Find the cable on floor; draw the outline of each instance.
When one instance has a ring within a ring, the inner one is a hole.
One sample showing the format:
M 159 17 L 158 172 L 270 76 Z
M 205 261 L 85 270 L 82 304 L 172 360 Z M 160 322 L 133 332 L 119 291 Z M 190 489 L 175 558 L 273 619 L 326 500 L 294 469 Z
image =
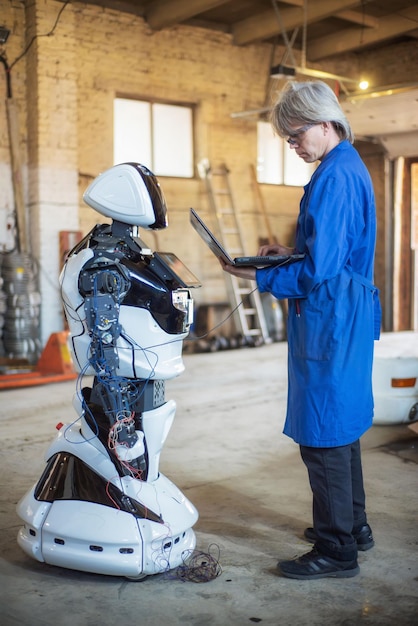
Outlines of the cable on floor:
M 220 550 L 216 544 L 211 544 L 208 548 L 208 552 L 204 552 L 195 550 L 190 553 L 192 554 L 187 554 L 184 560 L 184 564 L 176 568 L 175 572 L 178 578 L 184 581 L 188 581 L 198 583 L 209 582 L 221 575 L 222 569 L 219 562 Z M 211 548 L 215 548 L 217 552 L 217 556 L 213 556 L 210 552 Z

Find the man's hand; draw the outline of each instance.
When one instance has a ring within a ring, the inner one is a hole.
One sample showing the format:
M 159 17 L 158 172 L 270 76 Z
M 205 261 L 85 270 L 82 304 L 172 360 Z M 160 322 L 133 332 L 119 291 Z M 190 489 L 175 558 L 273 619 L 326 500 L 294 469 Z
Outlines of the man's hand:
M 260 247 L 257 256 L 280 255 L 290 255 L 295 252 L 294 248 L 287 247 L 279 244 L 267 244 Z
M 237 277 L 252 280 L 256 280 L 256 269 L 252 267 L 237 267 L 226 263 L 223 259 L 219 258 L 219 261 L 223 270 Z

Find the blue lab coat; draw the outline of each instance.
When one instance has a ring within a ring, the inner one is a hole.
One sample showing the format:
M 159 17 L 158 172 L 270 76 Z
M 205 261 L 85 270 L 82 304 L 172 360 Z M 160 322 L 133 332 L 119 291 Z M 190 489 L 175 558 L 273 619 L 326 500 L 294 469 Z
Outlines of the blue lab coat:
M 376 228 L 374 192 L 369 174 L 357 151 L 348 141 L 343 141 L 326 155 L 304 189 L 297 226 L 296 250 L 307 254 L 302 262 L 279 268 L 258 269 L 256 275 L 259 290 L 271 292 L 277 299 L 288 298 L 288 401 L 284 433 L 301 445 L 316 447 L 336 447 L 354 442 L 372 425 L 373 401 L 371 381 L 374 339 L 378 338 L 380 329 L 380 308 L 377 289 L 373 284 L 373 274 Z

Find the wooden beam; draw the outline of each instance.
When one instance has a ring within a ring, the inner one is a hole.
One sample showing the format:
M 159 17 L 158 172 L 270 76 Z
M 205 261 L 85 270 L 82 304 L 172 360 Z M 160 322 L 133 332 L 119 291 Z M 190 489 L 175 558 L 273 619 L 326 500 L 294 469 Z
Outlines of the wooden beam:
M 269 38 L 281 33 L 281 28 L 274 9 L 270 9 L 255 16 L 236 23 L 233 27 L 233 42 L 237 45 L 243 45 Z M 340 11 L 359 6 L 360 2 L 351 0 L 316 0 L 309 8 L 307 19 L 307 23 L 312 23 L 328 17 L 333 16 Z M 302 7 L 294 7 L 296 8 L 283 9 L 280 14 L 283 27 L 286 31 L 302 26 L 304 22 L 304 13 Z
M 366 46 L 410 32 L 415 31 L 418 18 L 418 6 L 416 5 L 397 13 L 385 16 L 379 19 L 379 27 L 375 29 L 353 28 L 336 32 L 331 35 L 325 36 L 309 42 L 307 48 L 307 56 L 310 61 L 314 61 L 359 49 Z
M 379 19 L 375 17 L 357 11 L 349 10 L 339 12 L 334 16 L 340 19 L 366 27 L 373 28 L 377 28 L 379 25 Z
M 145 11 L 142 5 L 144 3 L 139 4 L 135 2 L 128 0 L 87 0 L 85 4 L 89 4 L 97 6 L 101 8 L 108 9 L 116 11 L 123 13 L 131 14 L 142 17 L 144 16 Z M 59 2 L 64 3 L 68 2 L 68 0 L 56 0 Z
M 195 0 L 192 2 L 189 0 L 161 0 L 159 1 L 150 3 L 149 9 L 146 12 L 145 18 L 149 26 L 154 30 L 160 30 L 194 17 L 203 12 L 227 3 L 227 0 Z
M 280 0 L 282 4 L 285 4 L 293 6 L 303 7 L 304 5 L 304 0 Z
M 418 40 L 418 29 L 414 29 L 413 31 L 409 31 L 408 33 L 408 37 L 410 37 L 417 38 Z
M 351 10 L 338 11 L 335 15 L 335 17 L 353 23 L 361 25 L 365 27 L 369 27 L 374 28 L 378 27 L 379 19 L 363 12 Z M 281 4 L 287 4 L 296 7 L 304 7 L 304 0 L 281 0 Z

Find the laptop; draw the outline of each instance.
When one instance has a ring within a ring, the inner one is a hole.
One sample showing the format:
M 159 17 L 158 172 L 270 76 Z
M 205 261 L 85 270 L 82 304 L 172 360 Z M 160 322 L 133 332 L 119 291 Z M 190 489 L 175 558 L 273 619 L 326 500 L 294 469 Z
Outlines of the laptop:
M 193 208 L 190 208 L 190 223 L 196 231 L 216 256 L 223 259 L 227 264 L 242 267 L 255 267 L 259 268 L 271 266 L 281 266 L 300 261 L 305 257 L 305 254 L 278 255 L 260 256 L 245 256 L 232 258 L 216 238 Z

